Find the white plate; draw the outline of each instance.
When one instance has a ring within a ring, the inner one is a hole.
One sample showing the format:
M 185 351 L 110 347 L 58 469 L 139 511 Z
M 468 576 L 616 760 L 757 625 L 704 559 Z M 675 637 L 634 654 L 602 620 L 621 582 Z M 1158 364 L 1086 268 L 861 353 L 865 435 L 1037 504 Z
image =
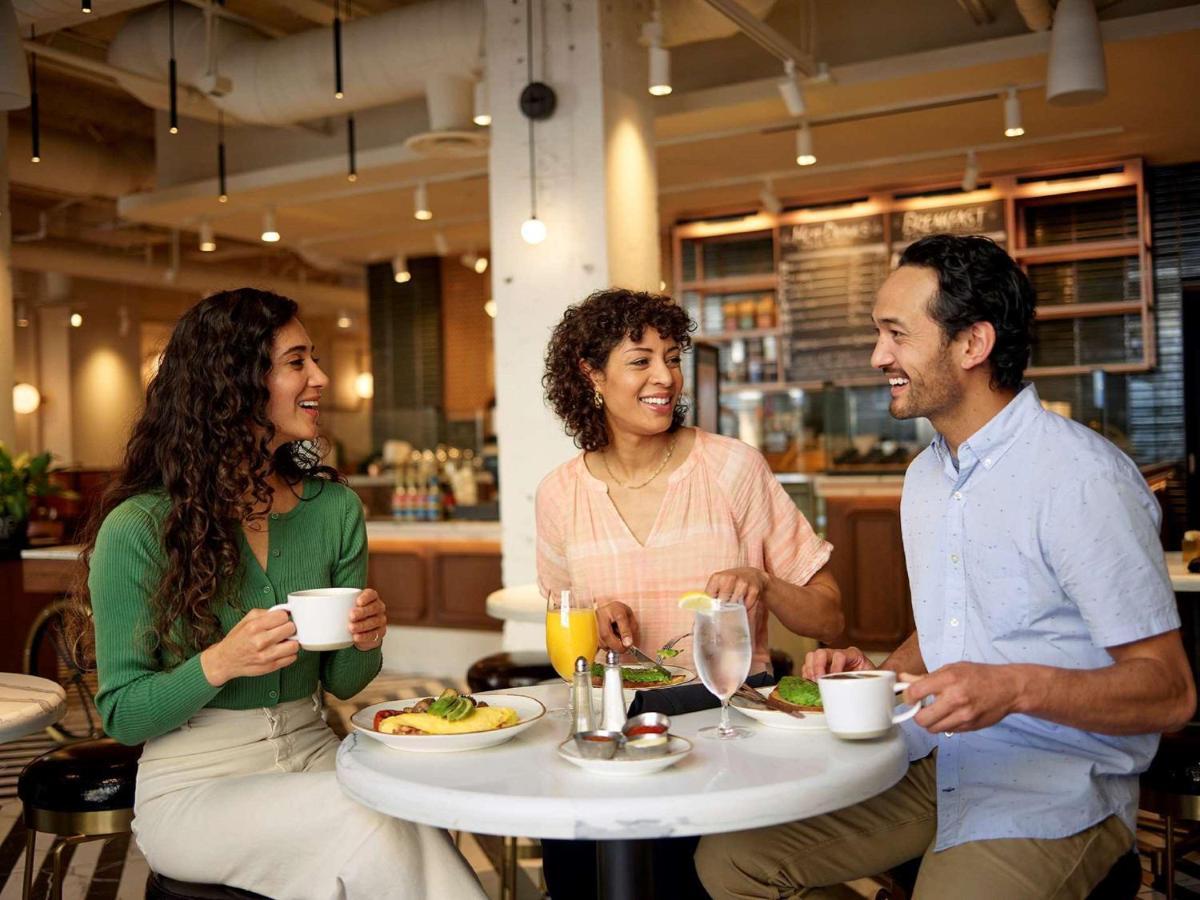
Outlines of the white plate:
M 372 726 L 377 711 L 388 709 L 403 711 L 416 704 L 422 697 L 378 703 L 360 710 L 352 715 L 351 722 L 359 731 L 393 749 L 420 752 L 455 752 L 481 749 L 499 744 L 509 740 L 528 728 L 545 714 L 545 707 L 537 699 L 517 694 L 488 694 L 479 695 L 490 706 L 511 707 L 520 716 L 517 724 L 488 731 L 449 735 L 409 735 L 387 734 L 375 731 Z
M 669 735 L 668 753 L 661 756 L 641 759 L 630 758 L 623 755 L 623 750 L 618 750 L 618 755 L 612 759 L 591 759 L 580 756 L 574 737 L 570 738 L 558 745 L 557 750 L 560 757 L 589 772 L 607 775 L 624 776 L 639 776 L 659 771 L 673 765 L 689 753 L 692 748 L 691 742 L 675 735 Z
M 823 730 L 827 729 L 824 713 L 804 712 L 804 718 L 798 718 L 781 711 L 756 707 L 741 700 L 735 694 L 729 705 L 744 715 L 756 720 L 765 725 L 782 729 L 802 731 Z M 768 696 L 774 689 L 774 685 L 755 689 L 763 696 Z

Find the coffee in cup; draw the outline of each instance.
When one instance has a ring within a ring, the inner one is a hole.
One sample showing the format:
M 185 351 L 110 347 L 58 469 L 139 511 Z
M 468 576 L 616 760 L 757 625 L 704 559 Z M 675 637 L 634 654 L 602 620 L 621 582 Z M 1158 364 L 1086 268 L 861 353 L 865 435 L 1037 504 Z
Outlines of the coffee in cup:
M 357 598 L 362 591 L 358 588 L 330 587 L 289 593 L 287 602 L 273 606 L 271 610 L 283 609 L 288 612 L 297 629 L 295 637 L 303 649 L 314 651 L 325 651 L 342 649 L 353 645 L 353 640 L 349 630 L 349 616 Z
M 921 704 L 915 704 L 899 713 L 894 712 L 896 695 L 910 686 L 904 682 L 896 683 L 896 673 L 886 670 L 868 670 L 827 674 L 817 679 L 824 709 L 826 724 L 835 736 L 845 739 L 867 739 L 882 736 L 894 725 L 912 718 L 921 709 Z

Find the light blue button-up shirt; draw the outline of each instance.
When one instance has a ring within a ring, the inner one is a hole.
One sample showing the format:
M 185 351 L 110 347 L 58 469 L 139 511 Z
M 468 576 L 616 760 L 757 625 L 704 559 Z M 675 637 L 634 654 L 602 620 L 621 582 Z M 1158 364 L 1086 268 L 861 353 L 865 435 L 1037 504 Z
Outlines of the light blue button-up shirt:
M 960 660 L 991 664 L 1026 663 L 1090 670 L 1114 664 L 1105 649 L 1177 629 L 1180 622 L 1158 535 L 1160 510 L 1134 463 L 1107 440 L 1075 422 L 1042 409 L 1035 387 L 1028 384 L 1002 411 L 960 446 L 956 462 L 940 434 L 912 463 L 905 477 L 901 510 L 904 545 L 922 657 L 929 671 Z M 1158 735 L 1114 736 L 1092 733 L 1024 715 L 1010 715 L 994 726 L 970 733 L 933 735 L 909 721 L 904 729 L 912 760 L 923 758 L 937 747 L 938 823 L 935 851 L 973 840 L 1000 838 L 1055 838 L 1074 834 L 1116 813 L 1134 833 L 1139 773 L 1147 768 L 1158 746 Z

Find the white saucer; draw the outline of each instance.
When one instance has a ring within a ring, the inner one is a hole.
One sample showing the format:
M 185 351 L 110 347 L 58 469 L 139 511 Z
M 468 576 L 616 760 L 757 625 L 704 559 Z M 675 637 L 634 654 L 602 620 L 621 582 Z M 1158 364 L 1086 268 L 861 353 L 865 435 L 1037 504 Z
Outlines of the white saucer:
M 587 771 L 606 775 L 627 776 L 635 776 L 648 774 L 662 770 L 676 763 L 691 751 L 692 745 L 689 740 L 670 734 L 667 753 L 662 756 L 638 759 L 626 757 L 620 749 L 617 756 L 612 759 L 593 759 L 582 757 L 573 737 L 558 745 L 557 750 L 560 757 Z

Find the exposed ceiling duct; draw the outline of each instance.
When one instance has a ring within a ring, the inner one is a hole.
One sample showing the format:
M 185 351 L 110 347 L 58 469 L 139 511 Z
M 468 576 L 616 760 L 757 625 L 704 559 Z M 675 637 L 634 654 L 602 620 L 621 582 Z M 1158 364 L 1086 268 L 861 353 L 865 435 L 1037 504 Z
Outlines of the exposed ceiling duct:
M 95 12 L 85 13 L 79 0 L 14 0 L 14 5 L 22 34 L 27 35 L 31 25 L 40 34 L 71 27 L 105 16 L 111 15 L 150 5 L 157 0 L 105 0 L 95 3 Z
M 100 197 L 114 199 L 123 195 L 153 188 L 155 175 L 152 149 L 146 142 L 125 142 L 118 153 L 100 144 L 43 128 L 40 135 L 42 154 L 41 162 L 33 163 L 30 159 L 30 132 L 26 126 L 10 122 L 8 141 L 9 177 L 13 183 L 54 193 L 62 193 L 67 189 L 72 195 Z
M 471 124 L 473 74 L 478 67 L 483 25 L 483 6 L 476 0 L 434 0 L 347 22 L 341 29 L 346 88 L 345 99 L 336 100 L 329 30 L 322 27 L 272 40 L 238 23 L 221 22 L 216 67 L 224 82 L 219 92 L 208 93 L 209 100 L 237 122 L 280 126 L 398 102 L 426 95 L 432 133 L 462 132 L 473 137 L 469 152 L 486 152 L 486 137 Z M 135 72 L 165 84 L 169 61 L 168 14 L 162 6 L 130 15 L 108 48 L 108 62 L 119 69 Z M 176 53 L 179 82 L 201 89 L 215 83 L 210 68 L 204 13 L 190 7 L 176 9 Z M 164 109 L 165 93 L 117 75 L 120 85 L 149 106 Z

